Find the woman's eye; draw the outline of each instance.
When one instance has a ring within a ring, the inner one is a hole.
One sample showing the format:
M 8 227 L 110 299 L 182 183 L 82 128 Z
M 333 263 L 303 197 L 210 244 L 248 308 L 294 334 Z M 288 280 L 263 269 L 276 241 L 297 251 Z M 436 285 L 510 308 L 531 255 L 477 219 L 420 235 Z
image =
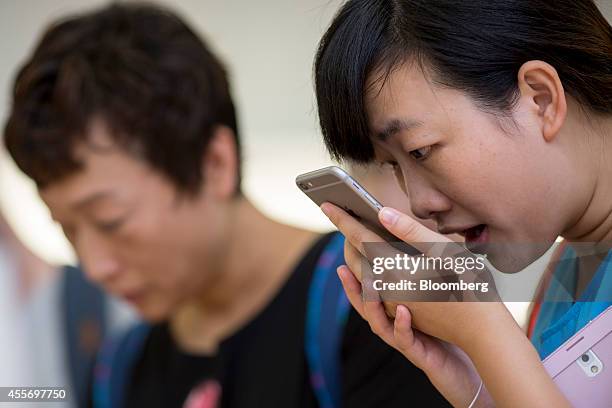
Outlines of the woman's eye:
M 428 157 L 431 151 L 432 147 L 433 146 L 427 146 L 422 148 L 413 150 L 408 153 L 416 160 L 423 160 Z
M 384 162 L 384 164 L 389 166 L 392 167 L 393 170 L 397 170 L 399 169 L 399 165 L 398 162 L 390 160 L 391 161 L 388 161 Z

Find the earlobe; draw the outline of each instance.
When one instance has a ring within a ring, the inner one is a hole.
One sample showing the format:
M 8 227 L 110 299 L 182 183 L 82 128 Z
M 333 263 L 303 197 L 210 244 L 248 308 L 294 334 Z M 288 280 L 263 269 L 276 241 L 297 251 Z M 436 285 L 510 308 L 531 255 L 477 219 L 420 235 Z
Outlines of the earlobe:
M 559 132 L 565 120 L 567 112 L 567 103 L 565 93 L 561 81 L 555 68 L 544 61 L 533 60 L 525 63 L 521 66 L 518 75 L 518 84 L 521 98 L 527 98 L 531 103 L 537 116 L 541 127 L 542 135 L 547 142 L 552 141 Z
M 229 128 L 225 126 L 217 126 L 214 130 L 204 155 L 202 166 L 203 176 L 203 191 L 206 191 L 221 199 L 228 199 L 233 196 L 237 187 L 238 179 L 238 163 L 236 139 L 233 131 Z

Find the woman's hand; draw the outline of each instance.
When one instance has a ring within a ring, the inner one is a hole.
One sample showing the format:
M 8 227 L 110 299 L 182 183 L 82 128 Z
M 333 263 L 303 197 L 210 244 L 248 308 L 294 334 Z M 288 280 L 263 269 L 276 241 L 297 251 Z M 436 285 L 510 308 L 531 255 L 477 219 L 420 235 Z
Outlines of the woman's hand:
M 496 302 L 438 302 L 426 297 L 423 291 L 406 293 L 405 301 L 400 302 L 408 307 L 411 312 L 413 326 L 425 333 L 456 345 L 465 350 L 471 343 L 474 338 L 473 334 L 489 328 L 497 322 L 514 321 L 503 304 Z M 372 253 L 372 248 L 389 258 L 398 251 L 343 210 L 329 203 L 324 203 L 321 208 L 324 212 L 345 236 L 345 259 L 349 268 L 360 281 L 372 275 L 363 273 L 362 268 L 371 264 L 373 255 L 366 253 L 366 244 L 376 243 L 368 247 Z M 391 233 L 427 256 L 431 255 L 440 256 L 440 251 L 453 255 L 466 255 L 466 249 L 446 237 L 425 227 L 410 217 L 388 208 L 381 210 L 380 218 L 382 223 Z M 432 277 L 436 279 L 445 278 L 440 272 L 422 269 L 415 272 L 415 276 L 422 278 Z M 384 302 L 388 315 L 393 316 L 395 312 L 396 302 Z M 374 291 L 367 285 L 364 289 L 368 299 Z M 455 278 L 459 275 L 451 271 L 442 271 L 451 278 Z M 475 279 L 467 272 L 460 276 L 465 280 Z M 392 220 L 383 218 L 390 211 L 396 218 Z M 466 292 L 465 296 L 474 296 Z
M 447 400 L 455 407 L 467 407 L 472 401 L 480 385 L 481 380 L 474 366 L 468 356 L 458 347 L 423 333 L 412 328 L 411 315 L 407 307 L 403 305 L 398 305 L 395 314 L 395 320 L 391 321 L 388 317 L 381 302 L 363 302 L 361 285 L 347 266 L 338 267 L 338 273 L 349 300 L 355 309 L 370 325 L 372 331 L 380 337 L 388 344 L 399 351 L 417 367 L 424 371 L 432 383 Z M 474 407 L 492 406 L 492 402 L 483 387 Z
M 422 368 L 437 388 L 451 403 L 463 406 L 472 402 L 466 399 L 475 392 L 474 384 L 479 375 L 485 384 L 475 406 L 486 406 L 490 404 L 500 407 L 528 406 L 533 407 L 569 407 L 569 404 L 545 370 L 534 348 L 501 302 L 482 302 L 474 301 L 452 302 L 402 301 L 399 310 L 397 303 L 385 302 L 384 307 L 379 298 L 371 302 L 363 302 L 362 282 L 363 277 L 361 267 L 370 265 L 372 260 L 365 251 L 364 243 L 377 243 L 383 253 L 393 250 L 378 236 L 341 209 L 329 203 L 324 203 L 320 208 L 346 237 L 345 258 L 350 269 L 340 269 L 339 273 L 352 304 L 369 323 L 375 333 L 401 352 L 416 365 Z M 440 247 L 430 243 L 442 243 L 450 248 L 449 254 L 462 254 L 460 247 L 444 236 L 428 229 L 410 217 L 395 210 L 385 207 L 379 214 L 379 219 L 388 231 L 426 256 L 439 256 Z M 387 315 L 396 315 L 396 309 L 399 313 L 395 326 L 389 322 Z

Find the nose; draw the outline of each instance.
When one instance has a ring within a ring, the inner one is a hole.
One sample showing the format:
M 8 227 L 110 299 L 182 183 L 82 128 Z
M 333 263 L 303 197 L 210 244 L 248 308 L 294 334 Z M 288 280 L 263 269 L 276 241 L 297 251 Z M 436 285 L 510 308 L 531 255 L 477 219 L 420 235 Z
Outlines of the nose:
M 437 215 L 450 210 L 452 205 L 451 201 L 441 192 L 425 177 L 418 174 L 412 173 L 407 177 L 405 177 L 405 188 L 410 200 L 411 209 L 415 216 L 421 219 L 436 219 Z
M 88 278 L 97 283 L 102 285 L 114 279 L 119 272 L 119 263 L 112 250 L 109 244 L 102 239 L 96 238 L 94 234 L 80 237 L 78 241 L 74 243 L 74 248 Z

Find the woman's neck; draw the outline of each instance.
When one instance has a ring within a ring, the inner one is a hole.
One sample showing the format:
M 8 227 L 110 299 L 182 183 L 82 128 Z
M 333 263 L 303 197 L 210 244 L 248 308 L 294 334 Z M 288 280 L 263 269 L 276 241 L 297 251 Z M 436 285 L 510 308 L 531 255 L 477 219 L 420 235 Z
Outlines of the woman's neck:
M 603 117 L 594 115 L 584 116 L 583 126 L 589 130 L 586 135 L 590 140 L 584 147 L 588 161 L 594 170 L 589 170 L 594 173 L 590 175 L 593 187 L 587 204 L 584 210 L 573 225 L 565 231 L 563 235 L 569 242 L 593 243 L 612 242 L 612 116 Z
M 612 120 L 609 116 L 604 118 L 590 115 L 585 115 L 578 128 L 589 129 L 586 133 L 587 142 L 583 144 L 587 163 L 592 166 L 587 168 L 592 174 L 588 175 L 593 182 L 588 203 L 578 219 L 563 235 L 572 247 L 577 257 L 578 273 L 574 295 L 577 300 L 586 289 L 612 247 L 612 159 Z

